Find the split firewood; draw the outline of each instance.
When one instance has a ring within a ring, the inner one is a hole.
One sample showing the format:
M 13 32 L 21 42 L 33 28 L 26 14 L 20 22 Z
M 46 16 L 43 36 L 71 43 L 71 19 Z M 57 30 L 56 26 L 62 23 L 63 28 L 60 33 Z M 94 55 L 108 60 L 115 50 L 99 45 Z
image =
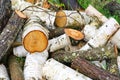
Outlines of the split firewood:
M 22 39 L 23 45 L 26 50 L 31 53 L 37 52 L 41 52 L 45 50 L 48 46 L 48 33 L 49 31 L 45 28 L 39 24 L 39 20 L 37 16 L 31 16 L 28 20 L 24 27 L 23 36 L 22 34 Z
M 18 47 L 14 47 L 13 50 L 13 54 L 18 57 L 24 57 L 28 54 L 28 50 L 27 52 L 23 46 L 16 46 Z
M 0 36 L 0 59 L 6 54 L 8 54 L 6 52 L 8 51 L 15 39 L 18 33 L 21 29 L 24 24 L 24 22 L 27 20 L 23 18 L 21 18 L 15 13 L 13 13 L 6 26 L 2 32 Z
M 10 56 L 8 62 L 9 60 L 9 68 L 10 72 L 11 80 L 24 80 L 24 78 L 22 68 L 23 64 L 22 66 L 17 60 L 17 57 L 16 57 L 12 55 Z
M 91 5 L 90 5 L 86 8 L 88 9 L 85 9 L 86 14 L 93 17 L 97 17 L 101 23 L 105 23 L 108 19 L 102 14 Z
M 10 80 L 10 79 L 8 75 L 6 67 L 2 64 L 0 64 L 0 80 Z
M 93 80 L 88 77 L 83 75 L 84 74 L 79 73 L 68 67 L 64 65 L 53 59 L 49 59 L 49 61 L 48 59 L 44 65 L 43 70 L 43 77 L 44 77 L 48 80 Z
M 90 49 L 86 51 L 74 51 L 76 52 L 68 51 L 60 50 L 53 53 L 52 54 L 52 58 L 56 59 L 58 61 L 67 63 L 71 63 L 73 60 L 74 59 L 79 56 L 88 60 L 93 61 L 99 60 L 100 61 L 106 59 L 116 59 L 117 58 L 117 54 L 118 54 L 115 50 L 114 46 L 110 45 L 112 46 L 109 45 L 107 46 L 105 46 L 96 48 Z
M 69 38 L 66 34 L 64 34 L 60 36 L 52 39 L 50 40 L 49 41 L 49 48 L 50 52 L 53 52 L 59 49 L 64 48 L 69 45 L 71 45 Z
M 82 73 L 87 76 L 95 80 L 120 80 L 120 78 L 117 76 L 113 75 L 106 71 L 98 67 L 86 60 L 81 58 L 82 57 L 79 57 L 74 60 L 73 61 L 71 66 L 73 66 L 71 67 L 77 70 L 81 73 Z
M 12 13 L 11 5 L 11 1 L 9 0 L 0 0 L 0 12 L 1 10 L 0 15 L 0 34 L 6 25 Z
M 37 53 L 37 52 L 33 54 L 27 54 L 26 61 L 25 59 L 24 72 L 24 79 L 27 80 L 42 80 L 42 71 L 43 65 L 47 59 L 48 57 L 48 53 L 49 52 L 45 51 L 41 53 Z
M 120 27 L 118 23 L 114 18 L 111 18 L 101 26 L 98 31 L 96 35 L 89 40 L 86 45 L 81 48 L 80 50 L 86 50 L 97 47 L 105 45 L 112 36 L 118 31 L 119 27 Z
M 117 62 L 117 58 L 113 59 L 107 60 L 107 70 L 112 74 L 118 76 L 120 76 L 118 67 Z

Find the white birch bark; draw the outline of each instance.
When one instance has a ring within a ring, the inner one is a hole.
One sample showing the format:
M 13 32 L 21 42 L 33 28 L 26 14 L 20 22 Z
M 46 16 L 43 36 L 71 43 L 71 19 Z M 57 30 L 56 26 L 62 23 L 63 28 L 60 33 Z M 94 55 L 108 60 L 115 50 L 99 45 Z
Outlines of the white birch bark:
M 99 29 L 97 34 L 88 41 L 86 45 L 81 48 L 80 50 L 86 50 L 91 48 L 91 45 L 93 48 L 105 45 L 105 42 L 106 44 L 109 38 L 110 40 L 110 38 L 118 29 L 120 27 L 118 23 L 114 18 L 110 18 L 109 20 L 102 25 Z M 87 45 L 87 49 L 86 47 Z
M 65 34 L 64 34 L 60 36 L 52 39 L 50 40 L 49 41 L 49 48 L 50 52 L 53 52 L 59 49 L 64 48 L 69 45 L 71 44 L 70 41 L 69 37 Z
M 120 56 L 118 56 L 117 59 L 117 63 L 119 71 L 120 74 Z
M 28 53 L 23 46 L 16 46 L 18 47 L 14 47 L 13 50 L 13 54 L 18 57 L 26 57 L 26 56 Z
M 108 19 L 102 14 L 91 5 L 89 5 L 85 11 L 87 15 L 94 17 L 96 17 L 103 23 L 105 23 Z
M 114 44 L 120 49 L 120 28 L 113 36 L 112 38 L 111 36 L 110 42 Z
M 30 17 L 32 15 L 38 16 L 41 20 L 47 27 L 47 28 L 51 28 L 54 29 L 55 28 L 54 21 L 55 23 L 56 13 L 57 12 L 46 9 L 42 8 L 43 7 L 33 5 L 27 2 L 18 0 L 19 1 L 14 2 L 16 1 L 12 0 L 13 5 L 12 5 L 14 10 L 15 9 L 22 11 L 20 10 L 25 10 L 23 12 L 26 16 Z M 72 25 L 76 26 L 80 26 L 84 24 L 88 24 L 90 22 L 91 18 L 90 17 L 86 15 L 87 14 L 83 12 L 71 11 L 66 10 L 62 11 L 65 13 L 65 16 L 62 16 L 67 18 L 66 21 L 62 21 L 66 23 L 65 24 L 64 26 L 74 26 Z M 32 7 L 29 7 L 30 6 Z M 28 7 L 30 8 L 27 8 Z M 28 9 L 25 9 L 26 8 Z
M 0 64 L 0 80 L 10 80 L 8 75 L 6 67 L 2 64 Z
M 89 78 L 80 73 L 79 73 L 72 69 L 66 66 L 61 63 L 60 63 L 57 61 L 53 59 L 51 59 L 47 60 L 48 61 L 44 64 L 43 71 L 43 77 L 44 77 L 48 80 L 93 80 Z
M 84 30 L 83 28 L 83 32 L 85 36 L 84 40 L 87 41 L 88 41 L 93 37 L 96 35 L 97 35 L 98 31 L 99 30 L 95 27 L 97 26 L 85 25 Z
M 48 57 L 48 53 L 49 52 L 45 51 L 41 53 L 36 53 L 38 52 L 31 54 L 29 54 L 27 55 L 24 67 L 24 79 L 27 80 L 42 80 L 42 71 L 43 65 L 47 59 Z

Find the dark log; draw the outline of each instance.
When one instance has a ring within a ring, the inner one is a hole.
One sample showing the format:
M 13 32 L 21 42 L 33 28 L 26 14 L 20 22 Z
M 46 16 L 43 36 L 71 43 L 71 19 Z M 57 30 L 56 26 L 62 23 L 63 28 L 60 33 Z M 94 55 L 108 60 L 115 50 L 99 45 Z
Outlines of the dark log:
M 55 28 L 57 29 L 50 30 L 49 38 L 51 39 L 55 37 L 57 37 L 65 33 L 64 30 L 64 28 Z
M 7 23 L 12 13 L 11 5 L 11 1 L 9 0 L 0 0 L 0 34 Z
M 120 80 L 120 77 L 113 75 L 106 71 L 98 67 L 86 60 L 81 58 L 82 57 L 78 57 L 74 60 L 73 61 L 71 65 L 72 67 L 73 68 L 77 70 L 81 73 L 95 80 Z
M 56 52 L 52 53 L 52 58 L 53 58 L 61 62 L 71 63 L 73 59 L 74 59 L 79 56 L 80 56 L 88 60 L 93 61 L 99 60 L 100 61 L 106 59 L 117 58 L 117 53 L 115 51 L 113 46 L 103 46 L 105 47 L 101 47 L 90 49 L 86 51 L 78 51 L 72 52 L 61 50 L 60 50 Z
M 10 76 L 11 76 L 11 80 L 24 80 L 23 71 L 22 69 L 23 64 L 20 63 L 21 62 L 20 60 L 18 61 L 17 57 L 12 55 L 9 57 L 9 60 L 8 60 L 9 61 L 8 63 L 9 63 Z M 23 62 L 23 61 L 22 62 Z
M 4 55 L 8 53 L 7 52 L 11 46 L 15 39 L 18 33 L 21 29 L 24 24 L 25 20 L 26 19 L 21 18 L 15 13 L 13 13 L 6 26 L 3 30 L 0 36 L 0 61 Z

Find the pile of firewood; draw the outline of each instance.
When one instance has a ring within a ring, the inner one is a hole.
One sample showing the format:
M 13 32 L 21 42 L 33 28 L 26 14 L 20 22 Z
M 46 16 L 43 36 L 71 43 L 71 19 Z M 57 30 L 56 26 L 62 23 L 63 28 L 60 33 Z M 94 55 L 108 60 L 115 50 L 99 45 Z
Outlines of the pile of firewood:
M 84 10 L 78 9 L 80 10 L 53 10 L 53 5 L 48 4 L 47 0 L 0 0 L 0 11 L 1 9 L 0 16 L 0 53 L 0 62 L 1 60 L 0 68 L 0 80 L 93 80 L 120 80 L 120 58 L 118 49 L 120 49 L 120 26 L 118 22 L 112 17 L 108 18 L 95 9 L 91 4 Z

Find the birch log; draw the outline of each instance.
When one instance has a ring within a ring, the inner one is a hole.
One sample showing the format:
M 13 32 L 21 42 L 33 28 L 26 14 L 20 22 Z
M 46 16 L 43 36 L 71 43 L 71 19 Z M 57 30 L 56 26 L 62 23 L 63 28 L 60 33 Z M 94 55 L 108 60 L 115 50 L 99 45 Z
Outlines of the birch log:
M 29 17 L 34 14 L 34 15 L 38 16 L 41 20 L 47 27 L 48 29 L 52 29 L 50 28 L 54 29 L 55 27 L 55 25 L 59 27 L 63 27 L 74 26 L 84 26 L 82 25 L 87 24 L 89 23 L 91 19 L 90 17 L 86 15 L 86 13 L 78 11 L 79 12 L 75 11 L 68 11 L 64 10 L 64 11 L 61 10 L 57 12 L 53 11 L 51 11 L 47 9 L 41 8 L 43 7 L 33 5 L 24 1 L 19 2 L 21 1 L 20 0 L 16 1 L 12 0 L 13 5 L 12 5 L 14 9 L 23 10 L 23 13 L 27 15 Z M 15 3 L 17 4 L 14 4 Z M 24 4 L 26 5 L 23 5 Z
M 113 75 L 106 71 L 98 67 L 86 60 L 81 58 L 82 57 L 79 57 L 77 58 L 73 61 L 71 66 L 73 67 L 71 68 L 77 69 L 79 72 L 84 74 L 84 75 L 88 76 L 93 79 L 96 80 L 120 80 L 120 78 L 114 75 Z
M 16 46 L 18 47 L 14 47 L 13 50 L 13 54 L 18 57 L 25 57 L 28 53 L 23 46 Z
M 53 52 L 57 50 L 65 47 L 69 45 L 71 45 L 69 37 L 65 34 L 64 34 L 60 36 L 52 39 L 50 40 L 49 41 L 49 48 L 50 52 Z
M 26 20 L 22 18 L 21 18 L 15 13 L 13 13 L 6 26 L 2 32 L 0 36 L 0 59 L 6 54 L 8 54 L 6 52 L 8 51 L 15 39 L 19 31 L 20 31 L 24 24 Z
M 80 50 L 86 50 L 97 47 L 105 45 L 107 42 L 113 35 L 114 34 L 118 31 L 119 27 L 120 27 L 118 23 L 114 18 L 111 18 L 100 27 L 98 32 L 97 35 L 96 35 L 88 41 L 86 45 L 81 48 Z
M 25 24 L 23 33 L 22 38 L 23 45 L 26 50 L 31 53 L 37 52 L 41 52 L 45 50 L 47 48 L 48 44 L 48 30 L 39 24 L 38 18 L 35 16 L 31 16 L 26 24 Z
M 0 80 L 10 80 L 8 75 L 6 67 L 2 64 L 0 64 Z
M 100 22 L 105 23 L 108 19 L 102 14 L 91 5 L 89 5 L 85 11 L 87 15 L 94 17 L 97 17 L 98 18 Z
M 49 80 L 93 80 L 89 78 L 80 73 L 79 73 L 68 67 L 64 65 L 53 59 L 51 59 L 47 60 L 48 61 L 44 64 L 43 71 L 43 77 L 44 77 Z
M 48 57 L 48 53 L 49 52 L 45 51 L 41 53 L 37 53 L 37 52 L 33 54 L 29 54 L 27 55 L 24 67 L 24 80 L 42 80 L 42 71 L 43 65 L 47 59 Z

